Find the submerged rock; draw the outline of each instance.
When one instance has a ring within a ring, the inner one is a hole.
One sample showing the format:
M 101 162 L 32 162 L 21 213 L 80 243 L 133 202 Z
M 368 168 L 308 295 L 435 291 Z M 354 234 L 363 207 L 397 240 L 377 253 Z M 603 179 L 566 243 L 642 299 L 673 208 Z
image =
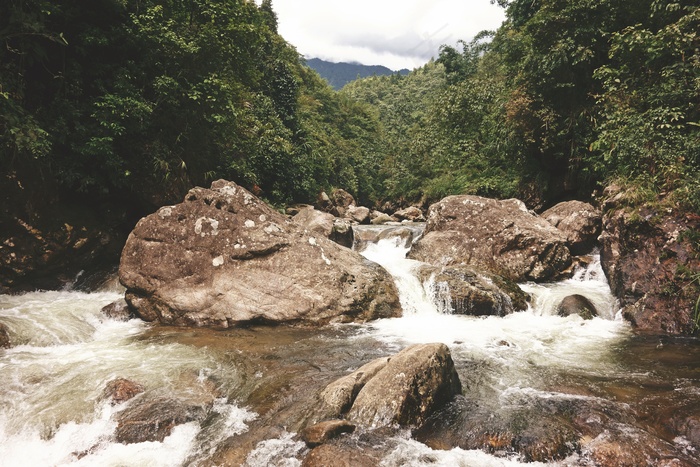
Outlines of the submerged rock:
M 376 428 L 396 424 L 404 426 L 421 424 L 432 412 L 447 403 L 456 395 L 461 393 L 461 383 L 455 369 L 449 349 L 443 344 L 420 344 L 411 346 L 391 357 L 382 357 L 369 363 L 328 385 L 320 394 L 321 403 L 317 413 L 320 419 L 340 417 L 344 415 L 349 421 L 360 426 Z
M 138 316 L 147 321 L 158 321 L 164 324 L 204 326 L 225 328 L 249 321 L 318 323 L 359 321 L 400 315 L 401 311 L 396 289 L 390 275 L 381 267 L 321 236 L 309 233 L 271 208 L 246 190 L 230 182 L 220 180 L 213 183 L 211 189 L 197 188 L 190 190 L 182 204 L 164 207 L 140 221 L 130 235 L 122 253 L 119 273 L 121 282 L 126 288 L 126 300 Z
M 330 420 L 321 422 L 306 428 L 301 433 L 301 437 L 308 447 L 312 448 L 325 443 L 334 438 L 346 433 L 352 433 L 356 427 L 355 425 L 345 420 Z
M 9 334 L 6 326 L 2 323 L 0 323 L 0 348 L 10 348 L 11 344 Z
M 601 213 L 594 207 L 591 204 L 580 201 L 566 201 L 558 204 L 542 213 L 540 216 L 546 220 L 562 232 L 566 237 L 568 247 L 571 253 L 575 255 L 581 255 L 589 252 L 594 246 L 601 231 Z
M 450 266 L 441 268 L 425 265 L 418 270 L 418 274 L 423 283 L 430 283 L 434 302 L 443 304 L 451 313 L 475 316 L 504 316 L 517 311 L 525 311 L 530 297 L 514 283 L 498 276 L 480 271 L 470 266 Z
M 592 302 L 584 296 L 578 294 L 574 294 L 564 298 L 557 308 L 557 314 L 562 317 L 566 317 L 575 314 L 580 315 L 583 319 L 588 320 L 598 316 L 598 312 Z
M 414 246 L 408 257 L 440 266 L 472 265 L 515 281 L 542 281 L 555 279 L 571 264 L 571 258 L 564 235 L 548 222 L 530 213 L 522 202 L 514 199 L 500 201 L 481 197 L 464 195 L 447 197 L 430 207 L 424 236 Z
M 189 404 L 172 399 L 160 399 L 129 407 L 116 415 L 117 427 L 115 432 L 117 443 L 130 444 L 151 441 L 157 441 L 162 442 L 165 437 L 169 435 L 175 426 L 193 421 L 202 421 L 206 416 L 207 412 L 206 408 L 199 405 Z
M 127 321 L 135 317 L 132 312 L 131 312 L 127 303 L 124 299 L 120 299 L 105 306 L 101 309 L 101 313 L 107 317 L 113 319 L 120 321 Z
M 137 395 L 144 392 L 145 388 L 140 384 L 124 378 L 118 378 L 109 382 L 108 382 L 103 392 L 103 398 L 110 399 L 112 405 L 116 405 L 131 399 Z

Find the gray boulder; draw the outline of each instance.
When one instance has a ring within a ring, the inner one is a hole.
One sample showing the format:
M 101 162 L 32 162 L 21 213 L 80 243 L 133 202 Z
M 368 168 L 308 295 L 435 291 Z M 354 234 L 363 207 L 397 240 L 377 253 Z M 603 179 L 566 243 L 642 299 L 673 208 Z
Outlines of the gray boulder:
M 420 208 L 413 206 L 408 207 L 394 212 L 393 216 L 400 220 L 404 220 L 414 222 L 424 222 L 425 218 Z
M 350 205 L 347 209 L 345 213 L 345 217 L 359 224 L 370 224 L 370 211 L 367 207 Z
M 322 236 L 329 239 L 333 231 L 333 225 L 335 218 L 332 214 L 317 210 L 310 206 L 301 208 L 292 218 L 292 221 L 309 233 Z
M 343 377 L 328 385 L 322 392 L 320 396 L 322 407 L 322 418 L 328 418 L 337 417 L 349 411 L 357 396 L 367 382 L 375 376 L 380 371 L 385 368 L 390 359 L 388 356 L 371 361 L 352 373 Z
M 131 309 L 142 319 L 174 325 L 187 325 L 225 328 L 250 321 L 317 323 L 360 321 L 399 315 L 401 310 L 395 286 L 389 274 L 379 266 L 319 235 L 309 233 L 234 183 L 220 180 L 213 183 L 211 189 L 197 188 L 190 190 L 182 204 L 164 207 L 140 221 L 130 235 L 123 250 L 119 271 L 120 281 L 127 288 L 125 298 Z
M 0 348 L 10 348 L 11 344 L 9 334 L 7 328 L 4 324 L 0 323 Z
M 364 427 L 388 426 L 394 424 L 405 425 L 420 425 L 432 413 L 461 392 L 461 383 L 455 369 L 449 349 L 443 344 L 416 344 L 405 349 L 393 357 L 374 360 L 352 373 L 328 385 L 321 394 L 321 417 L 338 417 L 347 413 L 347 419 L 351 422 Z
M 576 314 L 587 320 L 592 318 L 598 316 L 597 310 L 591 301 L 583 295 L 575 294 L 564 298 L 557 309 L 557 314 L 560 316 L 565 317 Z
M 567 245 L 572 254 L 579 255 L 589 252 L 594 246 L 601 231 L 602 219 L 601 213 L 594 207 L 591 204 L 579 201 L 566 201 L 558 204 L 542 213 L 540 216 L 546 220 L 562 232 L 566 237 L 567 241 Z
M 127 303 L 124 299 L 120 299 L 105 306 L 101 309 L 101 313 L 105 316 L 112 319 L 119 321 L 127 321 L 135 317 L 132 314 Z
M 543 281 L 556 279 L 571 263 L 571 256 L 564 235 L 548 222 L 529 212 L 521 201 L 513 199 L 502 201 L 474 196 L 448 196 L 430 207 L 424 236 L 414 246 L 409 254 L 410 258 L 436 265 L 472 265 L 515 281 Z
M 442 303 L 454 313 L 475 316 L 504 316 L 514 312 L 526 310 L 529 296 L 513 282 L 504 279 L 496 275 L 480 271 L 470 266 L 450 266 L 442 268 L 426 265 L 418 269 L 418 274 L 424 283 L 432 282 L 433 299 L 438 303 Z
M 359 425 L 371 427 L 390 425 L 395 423 L 403 426 L 418 425 L 424 422 L 429 415 L 461 393 L 462 387 L 448 348 L 443 344 L 418 344 L 405 349 L 390 359 L 386 366 L 367 382 L 358 394 L 347 416 L 350 421 Z
M 394 218 L 385 213 L 376 210 L 371 212 L 370 217 L 370 223 L 373 225 L 381 225 L 392 222 L 398 221 Z

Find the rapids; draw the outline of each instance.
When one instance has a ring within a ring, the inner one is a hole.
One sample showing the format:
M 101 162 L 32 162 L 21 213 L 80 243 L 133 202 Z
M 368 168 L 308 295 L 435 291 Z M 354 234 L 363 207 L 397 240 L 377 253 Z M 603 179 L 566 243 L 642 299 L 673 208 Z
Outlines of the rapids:
M 136 320 L 116 321 L 102 316 L 100 309 L 123 295 L 116 287 L 89 293 L 75 291 L 39 292 L 0 297 L 0 322 L 7 327 L 13 347 L 0 350 L 0 465 L 13 467 L 66 465 L 135 466 L 222 465 L 299 466 L 308 450 L 295 435 L 309 419 L 317 393 L 327 384 L 372 359 L 395 352 L 412 343 L 443 342 L 449 346 L 464 388 L 464 397 L 442 410 L 423 430 L 401 432 L 384 445 L 382 466 L 437 466 L 596 465 L 580 450 L 548 463 L 531 462 L 506 448 L 494 448 L 490 453 L 470 448 L 464 434 L 478 427 L 525 427 L 525 434 L 544 431 L 560 407 L 592 407 L 610 414 L 618 430 L 641 436 L 653 436 L 672 454 L 697 460 L 695 449 L 689 439 L 669 433 L 665 424 L 671 413 L 697 405 L 700 387 L 700 346 L 696 340 L 635 336 L 621 317 L 597 260 L 570 279 L 554 284 L 520 284 L 532 297 L 530 310 L 500 318 L 453 315 L 443 285 L 430 281 L 422 284 L 412 272 L 417 263 L 404 257 L 409 249 L 390 238 L 368 245 L 361 254 L 382 265 L 395 277 L 405 316 L 361 325 L 330 326 L 319 330 L 256 326 L 223 331 L 161 327 Z M 163 441 L 122 444 L 115 441 L 116 415 L 136 402 L 166 397 L 206 406 L 207 418 L 177 426 Z M 582 294 L 595 304 L 601 316 L 584 322 L 579 316 L 556 317 L 556 307 L 564 295 Z M 120 376 L 143 384 L 146 391 L 132 400 L 113 406 L 101 395 L 107 383 Z

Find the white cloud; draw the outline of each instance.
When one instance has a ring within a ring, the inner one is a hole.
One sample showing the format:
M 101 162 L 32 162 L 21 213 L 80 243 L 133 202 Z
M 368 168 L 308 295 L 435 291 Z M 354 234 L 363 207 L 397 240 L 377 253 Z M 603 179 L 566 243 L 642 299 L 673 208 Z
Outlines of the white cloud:
M 412 69 L 422 65 L 437 54 L 441 44 L 455 45 L 458 40 L 469 40 L 478 32 L 485 29 L 496 29 L 504 19 L 504 10 L 486 0 L 273 0 L 273 8 L 278 13 L 279 33 L 303 55 L 333 61 L 357 62 L 369 65 L 383 65 L 396 70 L 402 68 Z

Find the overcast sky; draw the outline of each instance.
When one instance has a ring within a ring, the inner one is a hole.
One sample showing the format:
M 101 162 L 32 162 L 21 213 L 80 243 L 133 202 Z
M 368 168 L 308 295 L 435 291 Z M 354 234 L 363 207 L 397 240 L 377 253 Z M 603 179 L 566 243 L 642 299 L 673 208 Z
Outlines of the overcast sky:
M 367 65 L 383 65 L 395 70 L 403 68 L 412 69 L 423 65 L 432 57 L 437 56 L 441 44 L 455 45 L 458 39 L 469 40 L 481 30 L 498 28 L 504 19 L 504 10 L 486 0 L 272 0 L 273 8 L 277 12 L 280 34 L 307 58 L 318 58 L 335 62 L 357 62 Z

